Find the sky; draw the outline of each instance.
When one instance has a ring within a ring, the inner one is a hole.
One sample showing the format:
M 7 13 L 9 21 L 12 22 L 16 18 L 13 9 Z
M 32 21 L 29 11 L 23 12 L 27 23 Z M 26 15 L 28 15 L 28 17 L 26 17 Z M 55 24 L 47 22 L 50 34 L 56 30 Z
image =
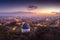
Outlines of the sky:
M 15 13 L 20 12 L 30 12 L 38 14 L 55 14 L 55 12 L 60 12 L 60 1 L 58 0 L 0 0 L 0 14 L 3 13 L 11 13 L 15 12 L 13 13 L 17 12 Z

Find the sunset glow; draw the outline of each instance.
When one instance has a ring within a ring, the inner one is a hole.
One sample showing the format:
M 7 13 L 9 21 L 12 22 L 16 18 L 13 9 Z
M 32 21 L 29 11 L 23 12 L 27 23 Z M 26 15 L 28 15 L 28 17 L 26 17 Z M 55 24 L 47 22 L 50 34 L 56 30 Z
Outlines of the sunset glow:
M 58 9 L 48 9 L 50 8 L 41 10 L 41 12 L 45 12 L 43 13 L 50 12 L 59 12 L 60 10 Z
M 38 3 L 34 2 L 18 2 L 20 1 L 16 2 L 17 1 L 14 2 L 10 3 L 12 2 L 6 3 L 1 3 L 0 8 L 0 15 L 5 16 L 5 15 L 8 16 L 8 15 L 11 16 L 17 16 L 15 15 L 20 16 L 30 16 L 43 15 L 51 15 L 49 14 L 53 15 L 57 13 L 60 13 L 60 4 L 58 2 L 58 5 L 54 3 L 53 4 L 49 3 L 43 3 L 45 2 L 42 3 L 38 2 L 40 3 L 36 2 Z
M 38 14 L 57 14 L 54 12 L 59 12 L 60 10 L 60 9 L 56 8 L 47 8 L 43 9 L 34 11 Z

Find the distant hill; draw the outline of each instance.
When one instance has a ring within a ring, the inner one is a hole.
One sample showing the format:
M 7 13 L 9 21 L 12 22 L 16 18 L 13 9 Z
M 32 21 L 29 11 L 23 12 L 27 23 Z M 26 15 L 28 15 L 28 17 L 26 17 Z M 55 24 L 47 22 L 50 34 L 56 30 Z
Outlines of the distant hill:
M 0 12 L 0 16 L 26 16 L 30 17 L 35 16 L 41 16 L 39 17 L 44 16 L 55 16 L 56 15 L 56 16 L 60 16 L 60 15 L 58 15 L 58 12 L 57 15 L 56 14 L 53 15 L 40 15 L 43 13 L 38 14 L 31 12 L 23 12 L 19 11 L 17 12 Z M 56 13 L 57 12 L 52 12 L 52 13 Z
M 33 14 L 32 12 L 2 12 L 1 11 L 0 16 L 27 16 Z
M 60 12 L 51 12 L 53 13 L 60 14 Z

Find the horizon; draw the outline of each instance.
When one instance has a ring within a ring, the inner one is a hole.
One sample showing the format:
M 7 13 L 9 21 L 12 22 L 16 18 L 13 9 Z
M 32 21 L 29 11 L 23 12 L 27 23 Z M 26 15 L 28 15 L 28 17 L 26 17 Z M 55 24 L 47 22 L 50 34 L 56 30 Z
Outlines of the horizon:
M 46 16 L 57 15 L 59 16 L 60 15 L 60 5 L 59 4 L 60 4 L 60 1 L 57 0 L 6 0 L 4 1 L 4 0 L 0 0 L 0 15 L 4 16 L 3 15 L 6 15 L 6 12 L 9 15 L 9 14 L 12 14 L 15 13 L 16 15 L 18 15 L 18 12 L 22 12 L 22 13 L 19 13 L 20 16 L 21 16 L 20 14 L 23 14 L 24 15 L 24 12 L 26 14 L 27 17 L 27 14 L 31 15 L 28 12 L 30 12 L 33 13 L 31 14 L 32 15 L 34 14 L 34 15 L 42 15 L 43 16 L 43 15 L 46 15 Z M 2 14 L 4 14 L 2 15 Z M 17 13 L 17 14 L 16 13 Z M 59 14 L 58 14 L 59 13 Z

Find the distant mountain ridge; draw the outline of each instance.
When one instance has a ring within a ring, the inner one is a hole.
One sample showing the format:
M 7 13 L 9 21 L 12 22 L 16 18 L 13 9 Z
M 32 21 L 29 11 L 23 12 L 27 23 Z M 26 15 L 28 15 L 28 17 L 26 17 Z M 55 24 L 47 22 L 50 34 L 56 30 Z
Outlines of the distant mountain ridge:
M 33 15 L 35 13 L 29 12 L 22 12 L 18 11 L 20 12 L 0 12 L 0 16 L 26 16 Z
M 0 12 L 0 16 L 60 16 L 59 14 L 49 15 L 44 15 L 38 14 L 31 12 L 23 12 L 20 11 L 16 12 Z
M 33 12 L 23 12 L 19 11 L 17 12 L 0 12 L 0 14 L 3 13 L 19 13 L 22 14 L 20 13 L 26 14 L 24 13 L 28 14 Z

